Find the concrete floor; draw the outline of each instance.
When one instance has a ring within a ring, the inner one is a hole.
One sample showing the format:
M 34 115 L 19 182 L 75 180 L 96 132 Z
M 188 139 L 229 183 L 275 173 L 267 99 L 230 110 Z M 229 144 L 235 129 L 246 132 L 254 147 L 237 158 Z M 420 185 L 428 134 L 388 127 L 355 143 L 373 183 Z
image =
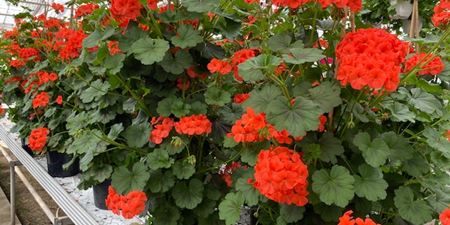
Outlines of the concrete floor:
M 11 225 L 10 220 L 10 204 L 7 197 L 6 196 L 1 188 L 0 189 L 0 225 Z M 20 225 L 21 224 L 19 220 L 18 220 L 16 216 L 16 225 Z M 8 179 L 10 178 L 5 178 Z

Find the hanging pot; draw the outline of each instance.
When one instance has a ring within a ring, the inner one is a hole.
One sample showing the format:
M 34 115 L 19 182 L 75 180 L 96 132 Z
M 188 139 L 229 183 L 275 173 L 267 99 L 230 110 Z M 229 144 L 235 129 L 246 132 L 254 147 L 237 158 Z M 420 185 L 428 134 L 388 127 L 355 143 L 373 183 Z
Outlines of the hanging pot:
M 97 208 L 105 210 L 107 209 L 105 201 L 108 195 L 108 188 L 111 184 L 111 180 L 109 179 L 101 183 L 93 186 L 93 191 L 94 203 Z
M 64 153 L 60 153 L 52 151 L 48 151 L 46 156 L 47 160 L 47 166 L 49 175 L 53 177 L 68 177 L 73 176 L 79 173 L 79 160 L 78 158 L 74 159 L 72 155 L 69 155 Z M 73 161 L 71 165 L 66 169 L 63 168 L 63 165 L 72 161 Z

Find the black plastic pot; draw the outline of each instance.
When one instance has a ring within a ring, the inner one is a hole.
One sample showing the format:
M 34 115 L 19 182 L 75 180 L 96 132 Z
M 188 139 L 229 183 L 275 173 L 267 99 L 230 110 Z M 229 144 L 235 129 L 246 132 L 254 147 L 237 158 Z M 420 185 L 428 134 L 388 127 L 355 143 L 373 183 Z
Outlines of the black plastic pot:
M 111 184 L 111 180 L 108 179 L 101 183 L 93 186 L 94 203 L 97 208 L 105 210 L 107 209 L 105 201 L 108 195 L 108 188 Z
M 69 162 L 73 159 L 73 156 L 67 154 L 50 151 L 48 151 L 46 157 L 47 155 L 47 166 L 49 175 L 53 177 L 68 177 L 73 176 L 79 173 L 79 159 L 75 159 L 75 161 L 65 170 L 63 167 L 63 165 Z
M 34 156 L 34 153 L 26 143 L 26 140 L 25 139 L 21 139 L 21 143 L 22 147 L 30 156 Z

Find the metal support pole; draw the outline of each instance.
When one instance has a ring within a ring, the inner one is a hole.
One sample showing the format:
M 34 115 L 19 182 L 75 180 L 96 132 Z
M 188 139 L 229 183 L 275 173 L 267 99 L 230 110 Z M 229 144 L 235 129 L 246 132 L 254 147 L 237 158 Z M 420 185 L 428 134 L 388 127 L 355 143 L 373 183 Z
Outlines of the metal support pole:
M 15 167 L 21 163 L 18 161 L 12 161 L 9 163 L 10 171 L 10 217 L 11 225 L 15 225 L 16 220 L 15 222 L 16 215 L 15 210 L 16 210 L 15 191 Z

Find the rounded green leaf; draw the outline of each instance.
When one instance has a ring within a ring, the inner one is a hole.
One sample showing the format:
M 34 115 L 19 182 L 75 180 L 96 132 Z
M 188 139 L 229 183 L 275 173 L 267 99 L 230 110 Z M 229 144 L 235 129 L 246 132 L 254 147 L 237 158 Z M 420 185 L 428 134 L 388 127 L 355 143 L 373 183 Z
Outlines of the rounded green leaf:
M 319 195 L 320 200 L 329 205 L 334 204 L 341 207 L 345 207 L 354 196 L 354 179 L 346 168 L 341 166 L 334 165 L 329 173 L 326 169 L 319 170 L 314 173 L 312 177 L 313 182 L 312 187 L 313 191 Z

